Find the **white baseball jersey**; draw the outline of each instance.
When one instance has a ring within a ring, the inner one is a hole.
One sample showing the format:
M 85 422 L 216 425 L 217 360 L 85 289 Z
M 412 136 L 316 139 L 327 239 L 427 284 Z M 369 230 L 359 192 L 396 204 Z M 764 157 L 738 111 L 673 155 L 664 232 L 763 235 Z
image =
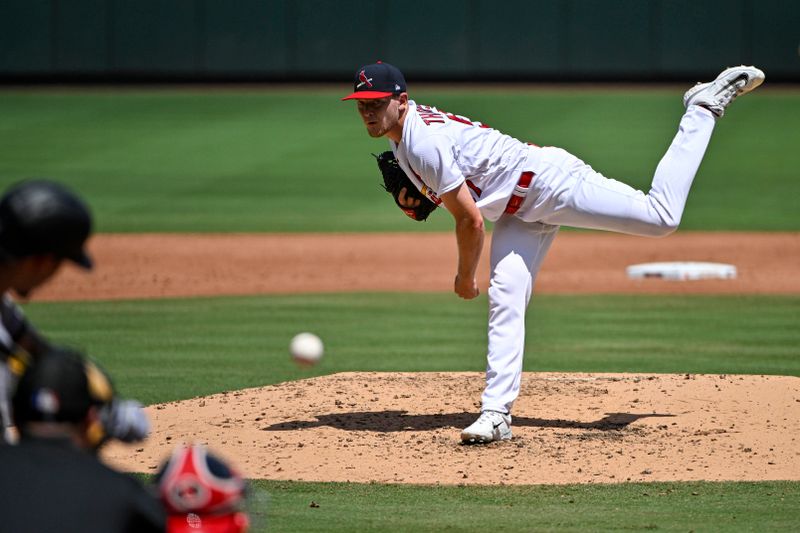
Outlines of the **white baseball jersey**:
M 466 181 L 483 216 L 494 222 L 491 245 L 490 283 L 488 291 L 489 315 L 486 387 L 482 396 L 482 409 L 509 413 L 519 393 L 523 358 L 526 310 L 539 269 L 560 225 L 607 230 L 638 235 L 663 236 L 677 228 L 694 178 L 715 126 L 714 114 L 703 108 L 690 105 L 682 118 L 675 139 L 659 163 L 647 193 L 602 175 L 580 159 L 560 148 L 530 146 L 479 123 L 429 107 L 409 102 L 409 111 L 404 122 L 401 142 L 390 144 L 402 168 L 419 189 L 433 199 L 455 189 Z M 522 202 L 513 216 L 502 216 L 522 172 L 532 172 L 534 177 Z
M 409 101 L 409 107 L 403 126 L 402 140 L 399 144 L 390 140 L 390 145 L 402 169 L 424 194 L 438 204 L 441 195 L 454 190 L 466 181 L 483 216 L 491 221 L 495 221 L 503 214 L 509 199 L 529 156 L 535 148 L 485 125 L 461 116 L 450 114 L 432 107 Z

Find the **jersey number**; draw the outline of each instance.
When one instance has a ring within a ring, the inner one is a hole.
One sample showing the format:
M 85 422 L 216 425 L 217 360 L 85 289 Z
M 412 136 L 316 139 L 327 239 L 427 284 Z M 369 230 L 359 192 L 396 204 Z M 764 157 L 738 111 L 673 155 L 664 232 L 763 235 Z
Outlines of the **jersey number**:
M 472 126 L 476 125 L 482 128 L 491 128 L 487 125 L 479 122 L 474 123 L 466 117 L 460 116 L 450 113 L 445 113 L 445 115 L 448 119 L 467 125 Z

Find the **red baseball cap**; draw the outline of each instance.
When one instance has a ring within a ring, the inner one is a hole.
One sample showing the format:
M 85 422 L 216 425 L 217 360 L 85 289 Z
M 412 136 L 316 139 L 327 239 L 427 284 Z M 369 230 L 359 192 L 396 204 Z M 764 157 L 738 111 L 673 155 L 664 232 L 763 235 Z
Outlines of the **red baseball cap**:
M 360 67 L 356 72 L 354 82 L 354 92 L 345 97 L 341 100 L 358 99 L 376 99 L 383 98 L 399 94 L 406 91 L 406 83 L 403 75 L 398 68 L 390 64 L 379 61 L 376 63 Z

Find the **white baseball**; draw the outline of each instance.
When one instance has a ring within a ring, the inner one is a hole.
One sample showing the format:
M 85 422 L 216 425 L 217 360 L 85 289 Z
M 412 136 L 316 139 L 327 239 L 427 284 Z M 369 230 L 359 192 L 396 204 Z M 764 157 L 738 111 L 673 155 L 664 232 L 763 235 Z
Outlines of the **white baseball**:
M 295 361 L 301 364 L 310 365 L 316 364 L 322 357 L 324 350 L 322 340 L 315 334 L 308 332 L 304 332 L 298 334 L 292 338 L 289 349 L 291 354 Z

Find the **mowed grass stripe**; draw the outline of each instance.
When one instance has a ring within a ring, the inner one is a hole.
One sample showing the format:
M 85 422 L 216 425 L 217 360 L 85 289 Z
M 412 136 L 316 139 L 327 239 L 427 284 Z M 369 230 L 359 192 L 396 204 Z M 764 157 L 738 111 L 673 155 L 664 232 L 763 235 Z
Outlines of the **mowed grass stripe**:
M 254 516 L 257 531 L 515 531 L 625 531 L 792 531 L 800 517 L 800 483 L 780 482 L 752 483 L 664 483 L 642 484 L 495 487 L 475 487 L 332 484 L 259 481 L 254 483 L 254 502 L 267 502 L 261 508 L 267 510 Z M 309 507 L 312 501 L 320 507 Z
M 309 532 L 361 532 L 518 531 L 533 532 L 556 531 L 582 532 L 587 531 L 744 531 L 793 531 L 800 517 L 800 483 L 778 481 L 758 482 L 707 482 L 596 484 L 549 486 L 436 486 L 337 483 L 318 483 L 254 480 L 250 482 L 247 510 L 251 517 L 253 533 L 276 531 Z M 148 484 L 153 476 L 136 475 Z
M 122 391 L 149 404 L 345 371 L 482 371 L 485 367 L 486 301 L 484 296 L 468 303 L 448 294 L 371 294 L 364 293 L 61 303 L 28 303 L 25 311 L 53 340 L 85 349 L 109 368 Z M 800 298 L 793 296 L 582 296 L 540 295 L 533 298 L 527 324 L 526 371 L 778 374 L 800 376 Z M 288 342 L 295 333 L 310 330 L 322 336 L 327 350 L 321 364 L 308 371 L 298 368 L 288 356 Z
M 381 180 L 371 153 L 388 149 L 386 141 L 368 138 L 352 102 L 339 102 L 342 90 L 171 90 L 4 91 L 0 100 L 0 186 L 26 176 L 49 176 L 69 183 L 85 194 L 96 212 L 99 232 L 323 231 L 404 231 L 412 226 L 380 187 Z M 454 90 L 425 87 L 411 95 L 419 101 L 480 120 L 522 140 L 566 148 L 604 174 L 646 190 L 658 162 L 677 130 L 684 86 L 673 89 L 523 90 L 518 89 Z M 795 170 L 800 167 L 800 127 L 800 91 L 770 91 L 768 86 L 734 104 L 719 124 L 689 200 L 681 228 L 697 230 L 800 230 L 796 203 L 800 190 Z M 450 216 L 440 211 L 425 224 L 412 225 L 421 232 L 452 228 Z

